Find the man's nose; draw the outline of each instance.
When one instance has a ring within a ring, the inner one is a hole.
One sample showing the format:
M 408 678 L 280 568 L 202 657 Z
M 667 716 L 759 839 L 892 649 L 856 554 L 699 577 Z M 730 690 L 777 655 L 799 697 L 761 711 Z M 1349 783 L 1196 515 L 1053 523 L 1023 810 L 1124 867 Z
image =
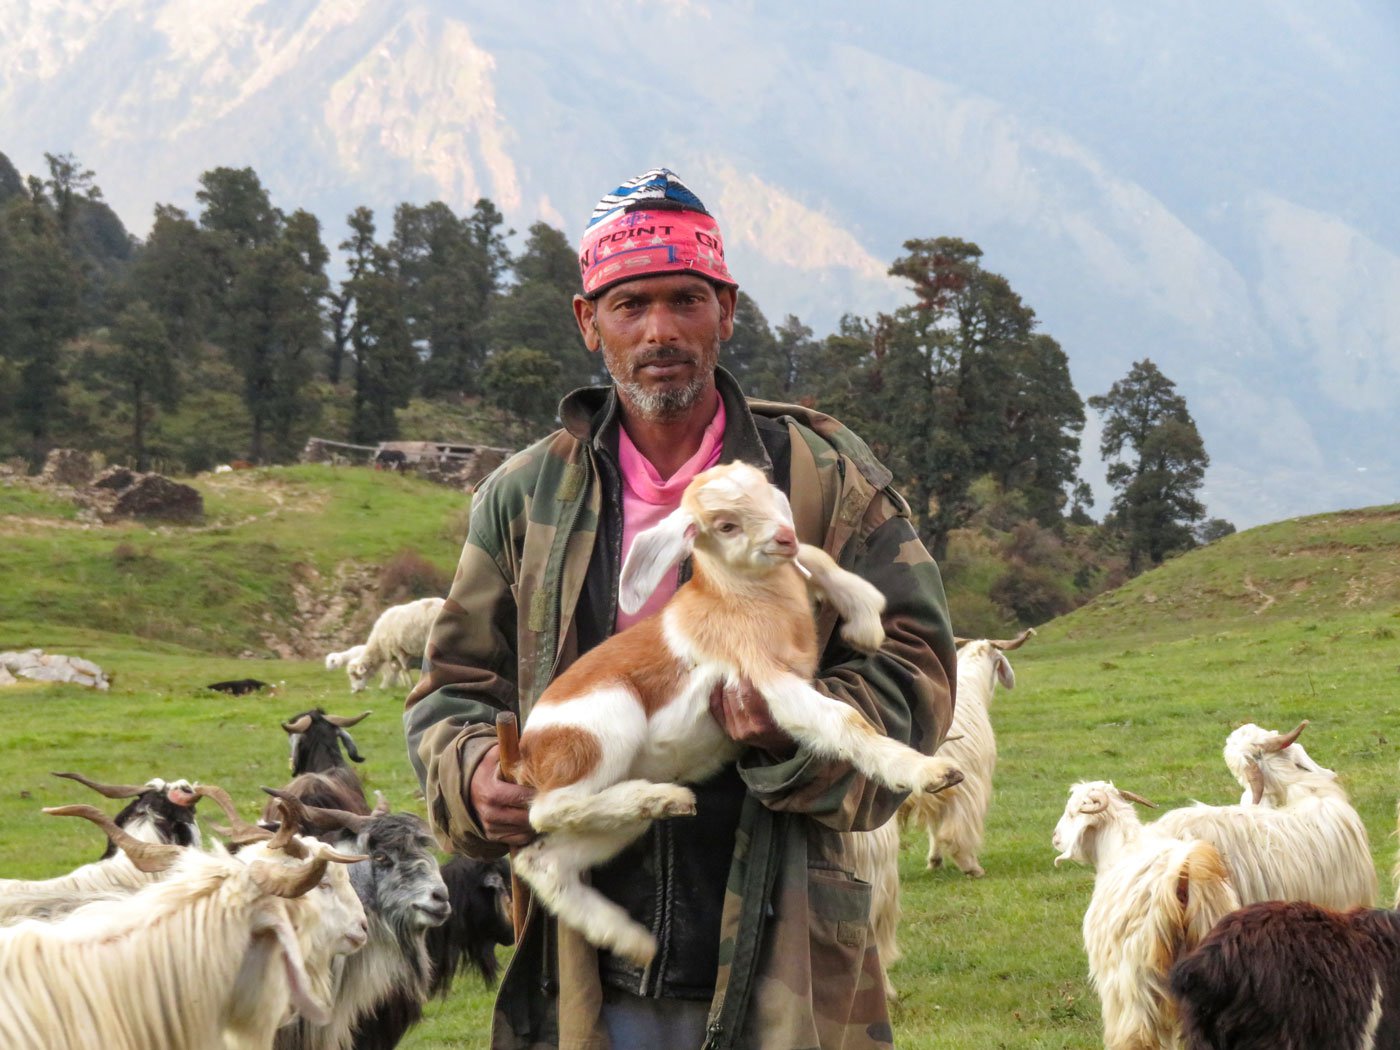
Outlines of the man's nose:
M 679 337 L 679 330 L 673 310 L 666 303 L 657 303 L 651 305 L 647 311 L 646 318 L 645 335 L 648 341 L 655 344 L 669 344 L 677 341 Z

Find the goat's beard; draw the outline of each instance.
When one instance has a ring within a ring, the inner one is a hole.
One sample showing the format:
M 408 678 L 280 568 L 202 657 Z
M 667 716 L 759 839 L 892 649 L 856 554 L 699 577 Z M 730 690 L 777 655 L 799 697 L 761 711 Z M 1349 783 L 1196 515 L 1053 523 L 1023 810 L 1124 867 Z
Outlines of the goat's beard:
M 722 342 L 716 337 L 709 351 L 703 354 L 690 381 L 682 387 L 670 387 L 659 390 L 649 389 L 634 377 L 644 365 L 674 361 L 694 361 L 686 351 L 665 349 L 648 355 L 634 362 L 620 361 L 600 339 L 600 347 L 606 365 L 624 399 L 644 420 L 663 421 L 681 416 L 696 404 L 712 381 Z

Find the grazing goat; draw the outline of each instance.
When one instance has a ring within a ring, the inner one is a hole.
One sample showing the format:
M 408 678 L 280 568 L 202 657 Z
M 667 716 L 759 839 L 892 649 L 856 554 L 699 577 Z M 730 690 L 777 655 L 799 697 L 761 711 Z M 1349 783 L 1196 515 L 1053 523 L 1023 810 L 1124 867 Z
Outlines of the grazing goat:
M 1397 1050 L 1400 1046 L 1400 914 L 1386 910 L 1356 909 L 1343 913 L 1300 901 L 1272 901 L 1249 905 L 1225 917 L 1195 950 L 1177 962 L 1171 973 L 1170 988 L 1178 1000 L 1188 1050 Z
M 645 966 L 657 949 L 652 934 L 581 879 L 583 872 L 613 856 L 658 818 L 694 813 L 695 794 L 675 781 L 703 781 L 740 752 L 709 712 L 709 697 L 715 686 L 747 680 L 765 698 L 776 724 L 819 757 L 844 761 L 894 791 L 939 790 L 959 776 L 945 759 L 929 757 L 885 735 L 857 709 L 816 690 L 810 683 L 818 656 L 809 585 L 844 617 L 843 638 L 858 649 L 875 651 L 883 641 L 883 597 L 873 585 L 839 567 L 825 551 L 797 543 L 787 499 L 753 466 L 732 463 L 702 472 L 686 487 L 679 510 L 635 538 L 621 572 L 619 605 L 636 612 L 670 569 L 692 554 L 692 575 L 661 610 L 588 651 L 553 682 L 533 706 L 521 736 L 520 782 L 538 790 L 529 808 L 530 823 L 542 836 L 515 854 L 514 870 L 533 887 L 542 904 L 591 942 Z
M 149 842 L 198 847 L 202 842 L 194 811 L 200 796 L 188 780 L 182 779 L 171 781 L 154 778 L 142 785 L 113 785 L 96 782 L 76 772 L 53 772 L 54 776 L 74 780 L 111 799 L 132 798 L 131 802 L 116 814 L 112 821 L 136 839 Z M 112 857 L 116 851 L 116 845 L 110 839 L 101 859 Z
M 1198 803 L 1165 813 L 1153 825 L 1163 833 L 1180 838 L 1200 838 L 1210 842 L 1220 851 L 1231 871 L 1232 882 L 1243 904 L 1266 900 L 1306 900 L 1329 908 L 1370 907 L 1376 903 L 1378 884 L 1366 829 L 1332 770 L 1296 760 L 1296 738 L 1307 723 L 1284 735 L 1248 723 L 1232 733 L 1224 751 L 1232 770 L 1257 803 L 1214 807 Z
M 357 717 L 327 715 L 322 708 L 314 708 L 280 724 L 289 737 L 291 770 L 294 779 L 286 788 L 306 803 L 328 809 L 342 809 L 363 815 L 371 812 L 361 782 L 345 760 L 345 755 L 358 764 L 365 761 L 348 730 L 372 713 L 367 710 Z M 269 801 L 264 815 L 267 820 L 275 804 Z
M 1140 822 L 1130 803 L 1148 802 L 1105 781 L 1075 784 L 1052 837 L 1057 864 L 1071 859 L 1096 868 L 1094 890 L 1082 924 L 1091 977 L 1100 997 L 1107 1050 L 1147 1050 L 1180 1045 L 1176 1005 L 1167 992 L 1168 973 L 1173 962 L 1201 942 L 1216 921 L 1240 905 L 1221 855 L 1206 841 L 1176 839 Z
M 209 1050 L 267 1048 L 291 1006 L 307 1017 L 328 1018 L 327 991 L 334 956 L 356 950 L 366 939 L 364 915 L 343 868 L 331 861 L 352 861 L 317 843 L 313 850 L 288 833 L 245 858 L 166 846 L 152 848 L 179 852 L 168 875 L 127 900 L 91 904 L 55 924 L 29 921 L 0 931 L 0 1045 L 11 1050 Z M 85 817 L 119 833 L 98 810 L 83 806 L 46 811 Z M 309 855 L 290 864 L 284 847 Z
M 870 832 L 844 832 L 842 836 L 846 860 L 856 877 L 872 885 L 870 923 L 879 958 L 886 999 L 897 1000 L 897 992 L 889 976 L 888 970 L 903 956 L 897 944 L 897 931 L 901 913 L 901 891 L 898 866 L 900 848 L 899 821 L 893 818 Z
M 290 792 L 267 789 L 275 798 L 296 808 L 302 825 L 337 833 L 330 844 L 368 858 L 350 867 L 350 879 L 369 919 L 369 940 L 364 950 L 345 963 L 336 983 L 333 1015 L 329 1023 L 301 1019 L 277 1034 L 277 1050 L 348 1050 L 356 1023 L 397 991 L 421 1000 L 426 998 L 432 972 L 425 944 L 426 931 L 445 922 L 450 914 L 447 888 L 440 876 L 430 831 L 420 818 L 406 813 L 363 816 L 340 810 L 306 806 Z
M 402 675 L 403 684 L 411 684 L 421 665 L 428 638 L 434 622 L 444 603 L 441 597 L 429 597 L 391 607 L 382 612 L 371 630 L 363 651 L 346 665 L 352 692 L 359 692 L 366 688 L 369 677 L 377 668 L 384 667 L 380 688 L 399 683 Z
M 972 878 L 985 875 L 978 858 L 992 793 L 992 780 L 996 762 L 996 746 L 990 718 L 991 705 L 997 681 L 1007 689 L 1015 688 L 1015 674 L 1004 652 L 1017 649 L 1036 632 L 1029 629 L 1013 640 L 966 640 L 957 653 L 957 701 L 948 738 L 938 752 L 963 773 L 963 782 L 939 793 L 913 795 L 901 806 L 901 820 L 921 823 L 928 835 L 927 867 L 941 867 L 945 856 L 950 856 L 961 871 Z
M 446 886 L 453 912 L 445 924 L 428 929 L 425 943 L 433 974 L 424 997 L 401 987 L 356 1024 L 352 1046 L 356 1050 L 394 1050 L 405 1033 L 422 1019 L 425 999 L 446 997 L 459 971 L 474 969 L 489 988 L 495 981 L 497 972 L 496 945 L 513 945 L 515 938 L 510 915 L 510 874 L 505 860 L 481 861 L 458 855 L 441 867 L 441 875 Z

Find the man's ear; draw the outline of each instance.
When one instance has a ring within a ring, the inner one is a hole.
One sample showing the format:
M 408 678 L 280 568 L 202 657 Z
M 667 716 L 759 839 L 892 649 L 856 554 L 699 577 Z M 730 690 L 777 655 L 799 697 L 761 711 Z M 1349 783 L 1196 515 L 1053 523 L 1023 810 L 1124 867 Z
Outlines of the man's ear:
M 587 349 L 591 352 L 598 352 L 601 342 L 596 326 L 596 302 L 581 295 L 575 295 L 572 302 L 575 318 Z
M 737 289 L 730 286 L 719 286 L 716 291 L 721 310 L 720 329 L 720 335 L 721 341 L 726 341 L 732 337 L 734 330 L 734 321 L 737 303 Z
M 678 509 L 654 526 L 640 533 L 634 538 L 621 571 L 619 591 L 619 607 L 630 615 L 641 608 L 660 583 L 663 576 L 682 561 L 691 551 L 696 531 L 694 517 L 683 509 Z

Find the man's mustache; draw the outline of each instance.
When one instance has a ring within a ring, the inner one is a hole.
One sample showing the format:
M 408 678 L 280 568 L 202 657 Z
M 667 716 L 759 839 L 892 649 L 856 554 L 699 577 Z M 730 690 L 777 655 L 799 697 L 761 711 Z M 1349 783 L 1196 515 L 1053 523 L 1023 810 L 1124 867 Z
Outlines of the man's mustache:
M 683 349 L 674 347 L 664 347 L 647 354 L 635 362 L 635 368 L 639 368 L 654 364 L 694 363 L 694 357 Z

